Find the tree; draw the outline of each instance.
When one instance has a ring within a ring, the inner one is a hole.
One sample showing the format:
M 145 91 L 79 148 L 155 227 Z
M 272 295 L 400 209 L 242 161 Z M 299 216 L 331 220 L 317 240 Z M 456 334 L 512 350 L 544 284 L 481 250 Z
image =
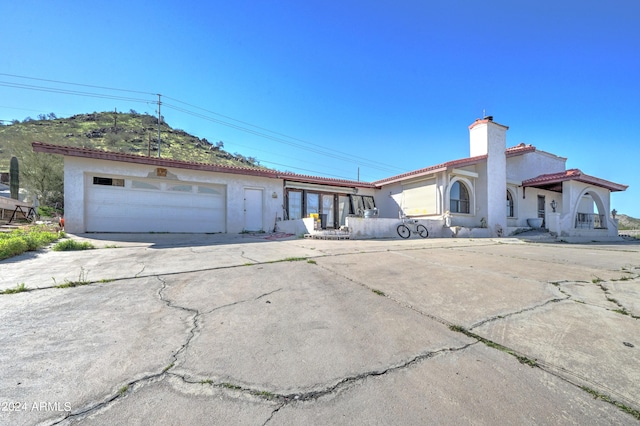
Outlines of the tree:
M 56 204 L 62 205 L 64 200 L 63 167 L 63 160 L 60 156 L 51 154 L 37 153 L 26 151 L 22 157 L 21 176 L 23 180 L 23 187 L 38 197 L 41 205 L 52 206 Z

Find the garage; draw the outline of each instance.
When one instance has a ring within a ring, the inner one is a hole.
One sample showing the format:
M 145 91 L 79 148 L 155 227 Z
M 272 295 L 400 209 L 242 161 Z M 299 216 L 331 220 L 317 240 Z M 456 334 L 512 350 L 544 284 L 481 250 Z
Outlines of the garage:
M 211 233 L 226 232 L 226 186 L 194 182 L 174 181 L 99 174 L 87 174 L 85 184 L 86 195 L 85 212 L 86 232 L 162 232 Z

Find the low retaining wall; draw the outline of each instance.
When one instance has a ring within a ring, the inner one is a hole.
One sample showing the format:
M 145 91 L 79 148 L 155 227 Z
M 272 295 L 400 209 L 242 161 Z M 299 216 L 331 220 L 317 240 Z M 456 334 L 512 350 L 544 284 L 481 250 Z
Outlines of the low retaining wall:
M 401 239 L 397 232 L 397 227 L 402 223 L 402 219 L 376 218 L 346 217 L 346 226 L 348 227 L 351 239 Z M 491 236 L 488 228 L 472 228 L 456 226 L 448 227 L 444 226 L 444 220 L 430 219 L 417 219 L 417 223 L 425 226 L 429 232 L 429 238 L 487 238 Z M 301 236 L 305 234 L 312 234 L 314 231 L 314 220 L 311 218 L 304 219 L 280 221 L 276 223 L 276 231 Z M 508 228 L 507 231 L 510 234 L 517 230 L 521 231 L 523 228 Z M 410 238 L 419 238 L 415 234 Z
M 314 218 L 305 218 L 303 219 L 290 220 L 280 221 L 276 222 L 276 232 L 282 232 L 299 236 L 310 233 L 314 230 Z
M 349 229 L 351 239 L 400 238 L 397 232 L 397 228 L 403 221 L 399 219 L 346 217 L 346 225 Z M 424 220 L 418 220 L 418 223 L 423 225 L 429 230 L 429 238 L 436 237 L 443 237 L 443 220 Z

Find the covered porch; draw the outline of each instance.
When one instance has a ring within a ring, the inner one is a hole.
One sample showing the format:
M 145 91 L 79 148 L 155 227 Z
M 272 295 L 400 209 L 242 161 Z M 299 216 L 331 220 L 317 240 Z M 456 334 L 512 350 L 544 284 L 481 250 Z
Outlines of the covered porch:
M 552 211 L 546 213 L 545 222 L 547 229 L 556 236 L 576 239 L 599 240 L 608 240 L 618 237 L 618 221 L 610 215 L 611 207 L 611 193 L 626 190 L 627 186 L 587 175 L 578 169 L 572 169 L 557 173 L 541 175 L 521 182 L 523 189 L 534 188 L 559 193 L 558 201 L 551 202 Z

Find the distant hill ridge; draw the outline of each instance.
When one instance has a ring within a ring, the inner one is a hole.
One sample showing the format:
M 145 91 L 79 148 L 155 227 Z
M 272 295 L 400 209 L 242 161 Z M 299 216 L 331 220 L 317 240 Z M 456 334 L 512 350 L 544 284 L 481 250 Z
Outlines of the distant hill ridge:
M 615 217 L 619 220 L 619 230 L 633 230 L 637 229 L 640 230 L 640 219 L 634 218 L 623 214 L 619 214 Z
M 22 121 L 14 120 L 10 125 L 0 125 L 0 172 L 8 171 L 10 156 L 15 155 L 20 159 L 21 154 L 31 150 L 31 143 L 37 141 L 45 143 L 143 155 L 157 156 L 158 148 L 158 134 L 157 117 L 132 111 L 127 113 L 117 112 L 98 112 L 74 115 L 66 118 L 59 118 L 54 114 L 40 115 L 37 120 L 28 117 Z M 161 144 L 160 149 L 162 158 L 255 168 L 263 168 L 255 158 L 225 151 L 223 142 L 212 143 L 204 138 L 199 138 L 180 129 L 174 129 L 162 120 L 160 127 Z

